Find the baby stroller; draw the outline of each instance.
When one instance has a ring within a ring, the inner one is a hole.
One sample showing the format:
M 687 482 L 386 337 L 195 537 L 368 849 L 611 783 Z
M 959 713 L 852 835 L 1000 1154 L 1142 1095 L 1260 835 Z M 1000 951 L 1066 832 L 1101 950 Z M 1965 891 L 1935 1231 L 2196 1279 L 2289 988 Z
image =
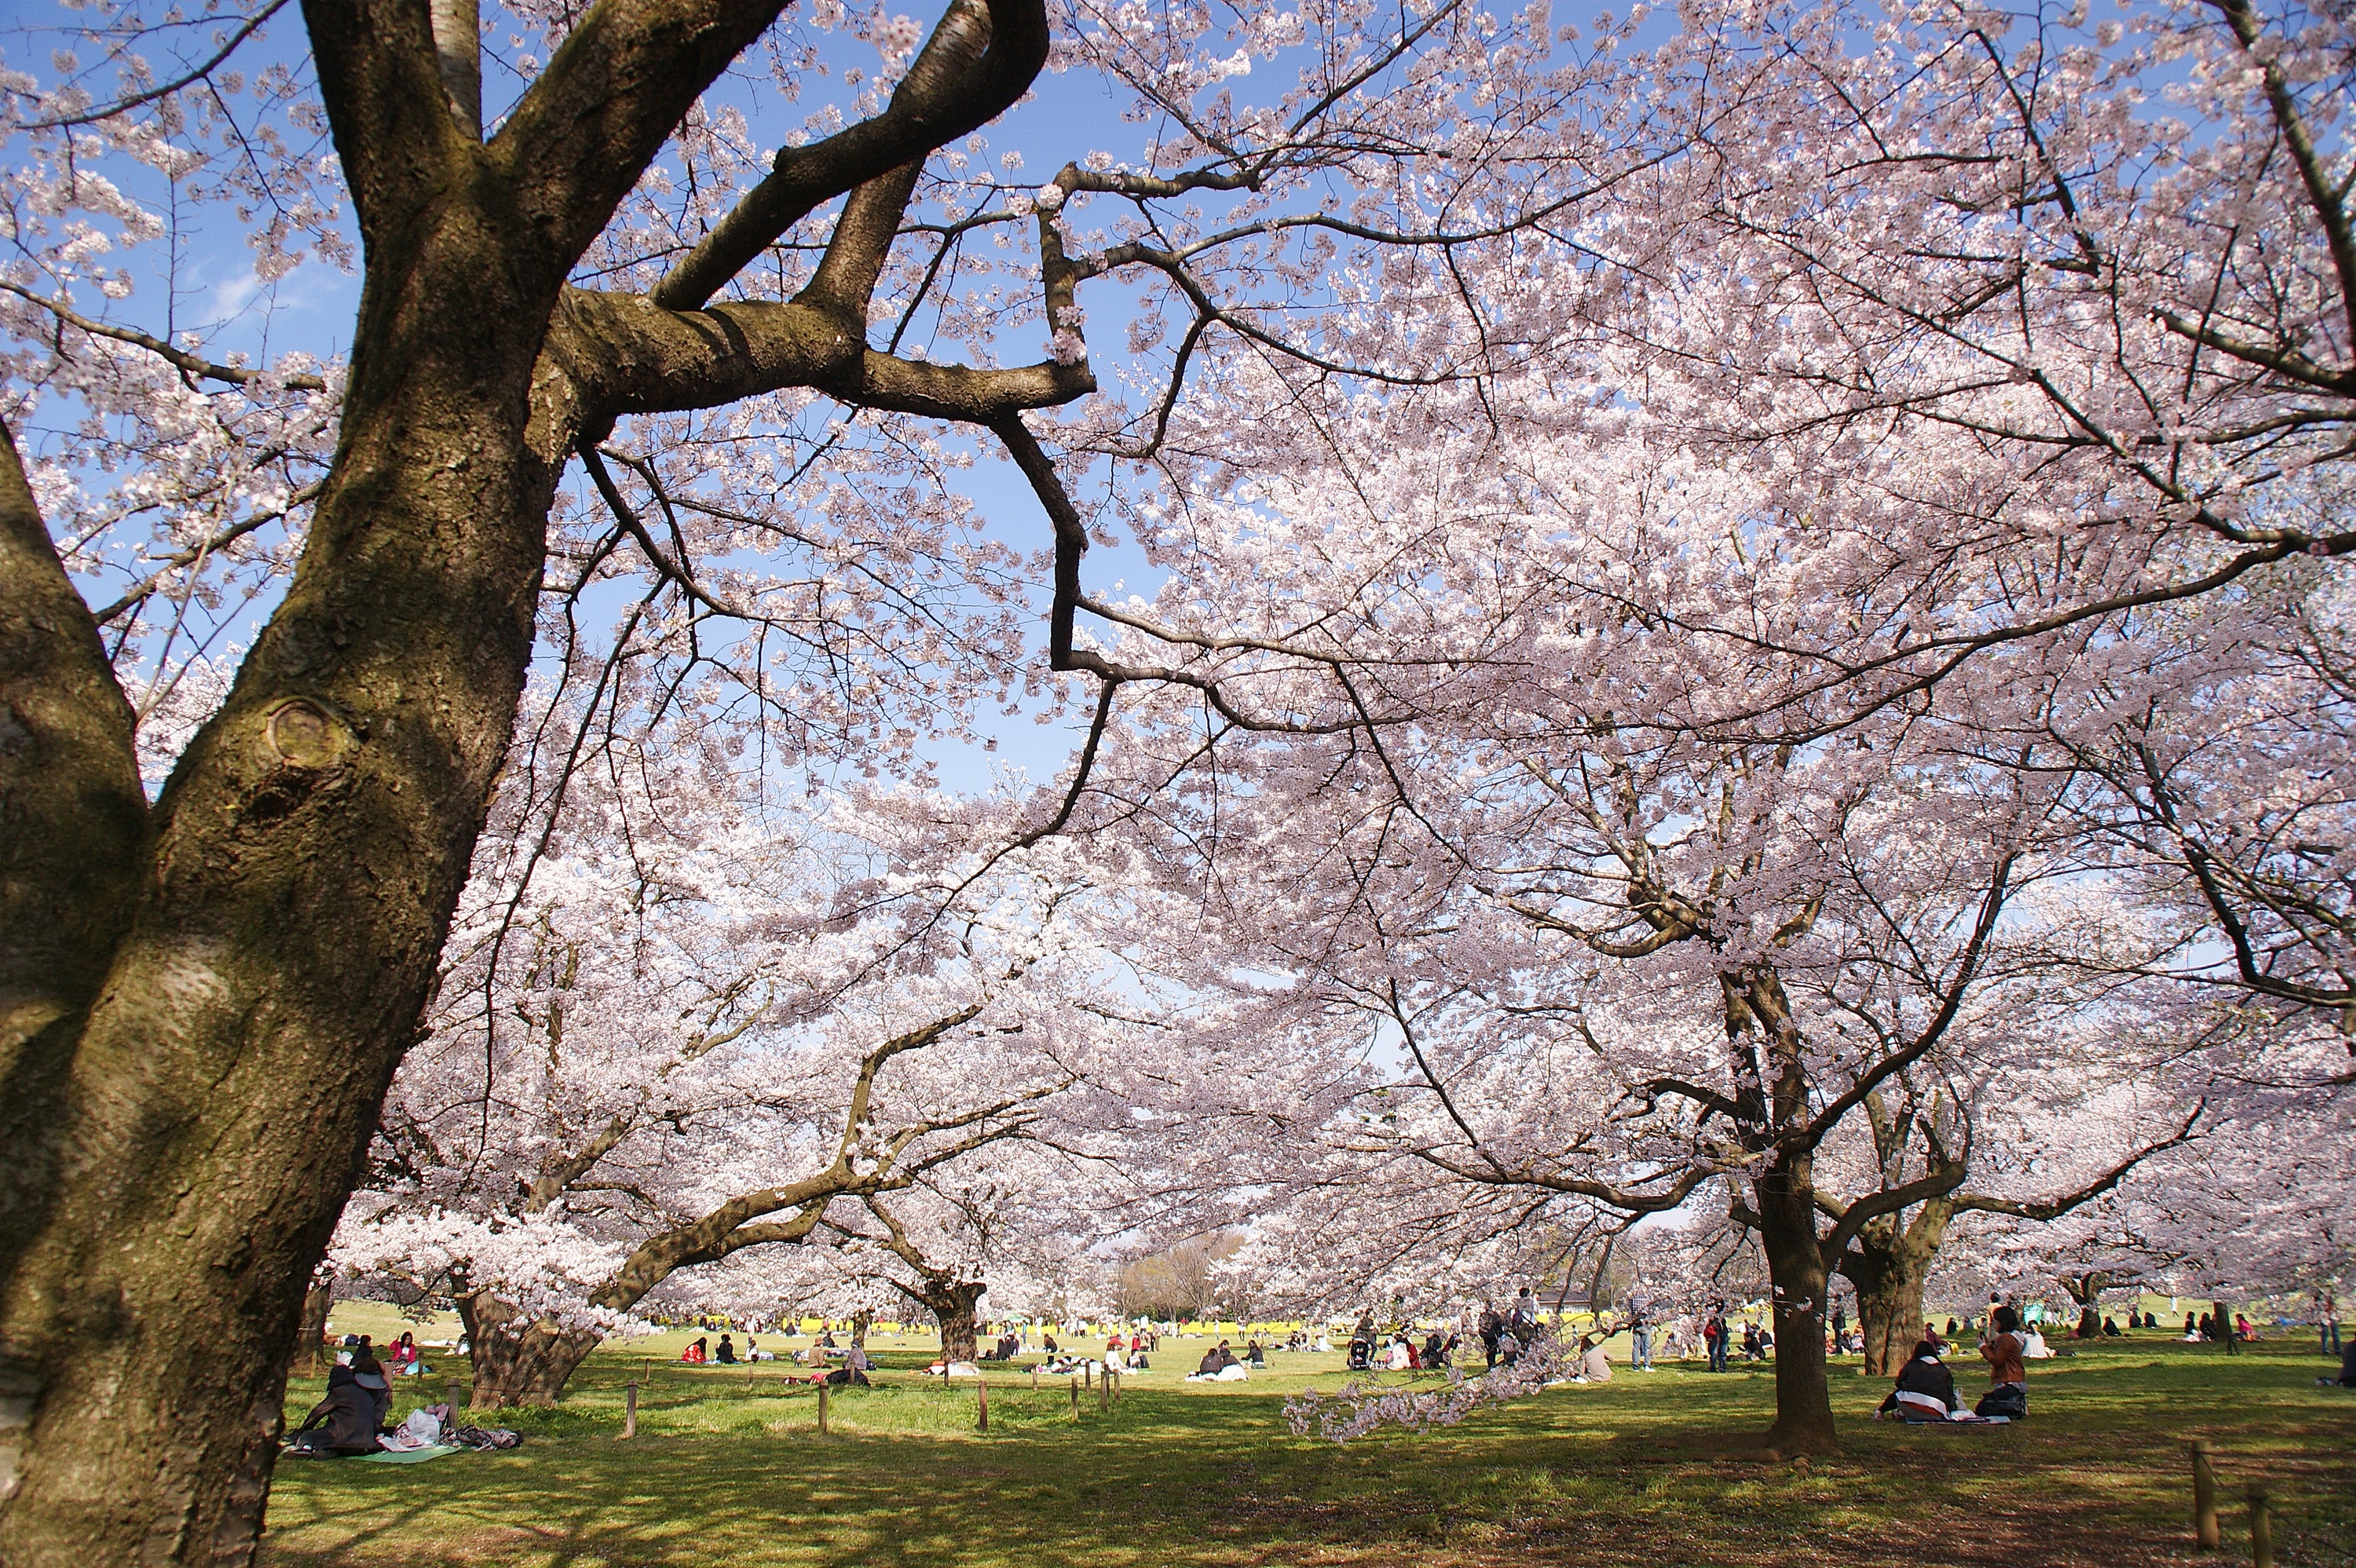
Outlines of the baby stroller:
M 1348 1346 L 1347 1371 L 1359 1371 L 1369 1370 L 1373 1348 L 1372 1342 L 1363 1338 L 1354 1338 Z

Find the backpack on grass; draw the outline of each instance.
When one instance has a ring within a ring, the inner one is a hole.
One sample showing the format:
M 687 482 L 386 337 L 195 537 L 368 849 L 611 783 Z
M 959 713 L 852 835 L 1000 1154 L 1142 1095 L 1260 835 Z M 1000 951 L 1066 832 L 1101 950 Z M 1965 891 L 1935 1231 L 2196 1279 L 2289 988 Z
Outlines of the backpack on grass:
M 519 1447 L 523 1438 L 510 1429 L 461 1426 L 448 1433 L 444 1440 L 479 1451 L 509 1450 Z

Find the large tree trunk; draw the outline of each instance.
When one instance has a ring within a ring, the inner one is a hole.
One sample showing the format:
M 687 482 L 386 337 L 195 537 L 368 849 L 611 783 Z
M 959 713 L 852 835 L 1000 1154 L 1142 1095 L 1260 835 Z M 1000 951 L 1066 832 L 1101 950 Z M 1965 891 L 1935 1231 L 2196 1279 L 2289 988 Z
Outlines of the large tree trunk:
M 1812 1142 L 1770 1140 L 1754 1145 L 1766 1162 L 1754 1168 L 1751 1180 L 1755 1223 L 1769 1268 L 1773 1313 L 1776 1418 L 1761 1445 L 1784 1456 L 1837 1452 L 1826 1367 L 1826 1332 L 1829 1310 L 1829 1269 L 1817 1227 Z M 1811 1113 L 1806 1059 L 1786 994 L 1771 964 L 1720 974 L 1728 1039 L 1742 1060 L 1744 1036 L 1757 1033 L 1769 1069 L 1765 1083 L 1753 1076 L 1737 1094 L 1740 1118 L 1762 1129 L 1803 1127 Z
M 31 1399 L 16 1485 L 0 1517 L 0 1559 L 15 1568 L 90 1563 L 246 1563 L 253 1551 L 276 1449 L 286 1371 L 309 1280 L 356 1179 L 391 1073 L 410 1043 L 512 725 L 530 643 L 546 517 L 571 426 L 536 404 L 532 377 L 562 272 L 518 267 L 509 253 L 522 214 L 485 210 L 481 185 L 409 210 L 362 208 L 368 261 L 339 443 L 294 577 L 219 713 L 195 738 L 149 814 L 112 925 L 121 933 L 74 1029 L 53 1028 L 10 1066 L 37 1097 L 10 1109 L 41 1129 L 32 1147 L 11 1145 L 0 1277 L 0 1349 Z M 382 16 L 357 5 L 335 17 L 337 30 L 423 28 L 423 9 Z M 417 51 L 440 131 L 455 138 L 425 42 Z M 402 104 L 373 99 L 352 112 L 397 123 Z M 87 611 L 58 635 L 89 637 Z M 421 160 L 448 152 L 421 135 Z
M 1843 1262 L 1843 1269 L 1857 1287 L 1866 1374 L 1894 1377 L 1909 1358 L 1924 1325 L 1924 1298 L 1929 1273 L 1954 1214 L 1952 1198 L 1927 1199 L 1911 1224 L 1900 1225 L 1898 1216 L 1885 1216 L 1864 1224 Z
M 218 714 L 197 733 L 151 810 L 139 786 L 130 720 L 88 609 L 67 579 L 10 453 L 0 463 L 0 1557 L 11 1568 L 250 1562 L 273 1460 L 288 1360 L 308 1281 L 357 1177 L 391 1074 L 410 1044 L 509 737 L 531 645 L 550 503 L 575 437 L 622 412 L 707 406 L 790 384 L 865 391 L 864 308 L 897 219 L 884 176 L 1012 103 L 1045 58 L 1044 15 L 1018 4 L 980 29 L 969 6 L 917 112 L 811 174 L 813 198 L 875 189 L 817 303 L 753 312 L 754 330 L 701 304 L 775 235 L 751 218 L 699 251 L 701 283 L 647 297 L 565 293 L 565 279 L 707 84 L 775 19 L 777 0 L 653 0 L 596 8 L 550 60 L 487 148 L 460 127 L 430 18 L 418 0 L 306 0 L 312 58 L 366 259 L 335 460 L 317 494 L 297 570 Z M 941 397 L 905 393 L 899 404 L 984 421 L 1091 389 L 1084 364 Z
M 544 1319 L 526 1321 L 514 1305 L 483 1294 L 462 1300 L 461 1309 L 467 1327 L 474 1376 L 468 1408 L 476 1412 L 514 1407 L 551 1408 L 557 1403 L 571 1376 L 603 1340 L 595 1333 L 564 1328 Z
M 1825 1340 L 1829 1278 L 1816 1230 L 1812 1157 L 1785 1150 L 1754 1178 L 1752 1187 L 1762 1243 L 1768 1263 L 1773 1307 L 1776 1419 L 1761 1444 L 1783 1456 L 1831 1454 L 1837 1450 L 1829 1392 Z
M 980 1282 L 928 1283 L 916 1296 L 936 1316 L 940 1330 L 942 1357 L 945 1362 L 977 1360 L 979 1338 L 976 1307 L 986 1288 Z
M 1860 1246 L 1849 1258 L 1846 1271 L 1857 1287 L 1865 1374 L 1870 1377 L 1893 1377 L 1904 1364 L 1920 1336 L 1926 1274 L 1915 1259 L 1902 1251 Z

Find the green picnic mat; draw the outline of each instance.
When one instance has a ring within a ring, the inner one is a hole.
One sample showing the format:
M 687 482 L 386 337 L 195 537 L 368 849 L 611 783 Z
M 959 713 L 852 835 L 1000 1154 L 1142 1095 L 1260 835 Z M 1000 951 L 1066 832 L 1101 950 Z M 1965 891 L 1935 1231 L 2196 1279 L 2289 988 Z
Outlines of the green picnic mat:
M 401 1464 L 422 1463 L 462 1451 L 462 1445 L 442 1444 L 404 1451 L 385 1451 L 352 1456 L 365 1462 L 377 1462 Z

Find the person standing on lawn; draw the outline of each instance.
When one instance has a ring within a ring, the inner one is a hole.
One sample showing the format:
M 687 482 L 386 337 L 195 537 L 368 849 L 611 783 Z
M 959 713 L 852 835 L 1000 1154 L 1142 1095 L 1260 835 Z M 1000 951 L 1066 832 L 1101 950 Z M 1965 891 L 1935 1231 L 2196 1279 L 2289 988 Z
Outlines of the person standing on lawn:
M 1632 1341 L 1630 1363 L 1631 1370 L 1651 1371 L 1651 1329 L 1649 1304 L 1643 1295 L 1631 1295 L 1628 1304 L 1629 1326 Z

